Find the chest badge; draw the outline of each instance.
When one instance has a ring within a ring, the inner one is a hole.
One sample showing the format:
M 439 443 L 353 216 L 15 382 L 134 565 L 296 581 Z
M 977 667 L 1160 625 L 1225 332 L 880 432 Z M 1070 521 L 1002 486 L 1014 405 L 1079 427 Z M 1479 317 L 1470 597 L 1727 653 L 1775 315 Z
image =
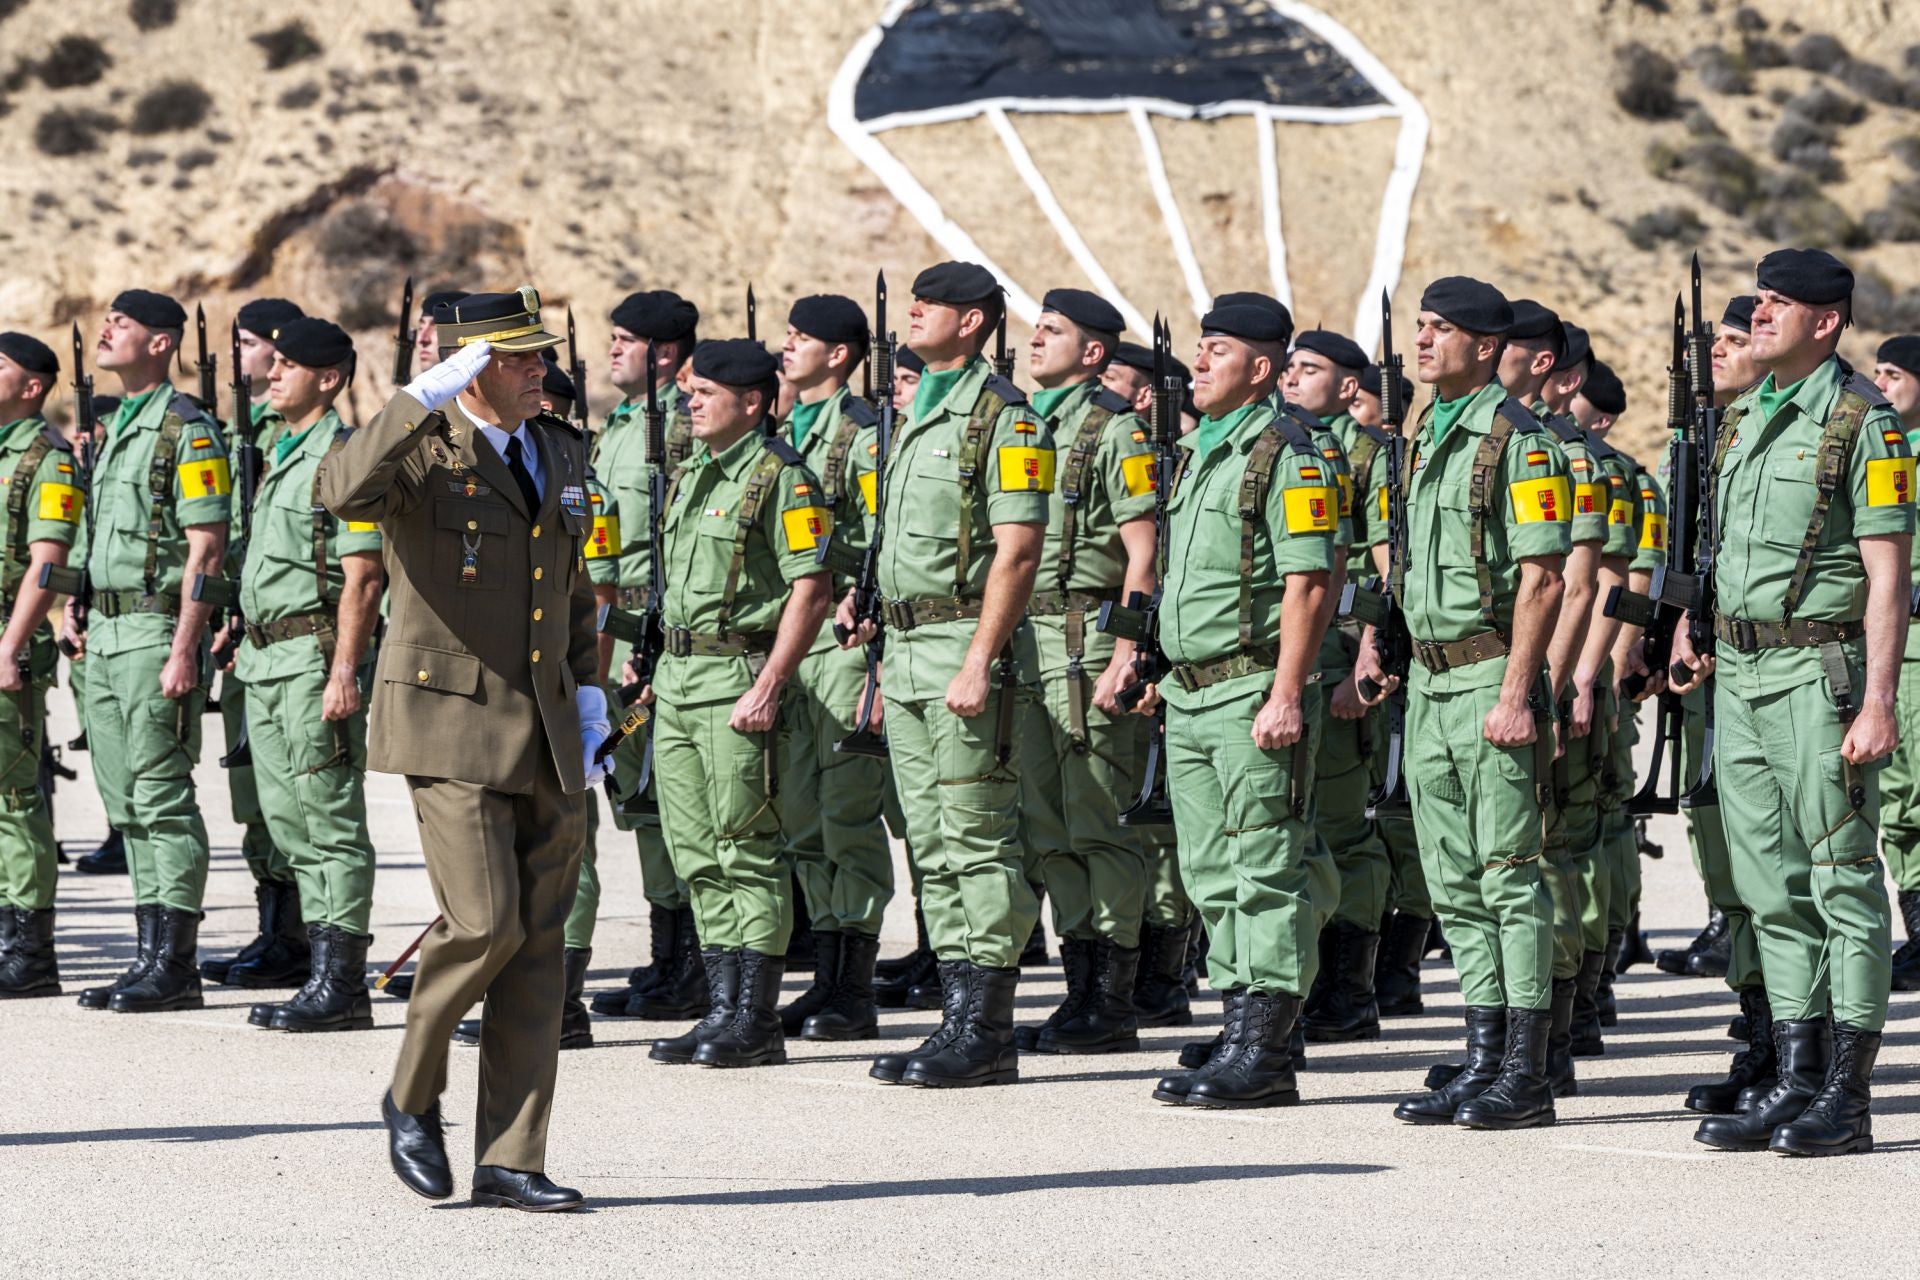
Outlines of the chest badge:
M 578 485 L 566 485 L 562 489 L 559 501 L 563 509 L 570 514 L 578 516 L 584 515 L 587 510 L 587 500 L 584 489 Z

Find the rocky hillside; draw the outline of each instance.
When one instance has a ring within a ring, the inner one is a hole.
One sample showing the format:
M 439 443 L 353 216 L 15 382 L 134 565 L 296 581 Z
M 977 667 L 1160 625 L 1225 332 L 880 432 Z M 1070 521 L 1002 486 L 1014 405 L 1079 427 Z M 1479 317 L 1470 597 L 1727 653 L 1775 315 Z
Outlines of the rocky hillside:
M 517 7 L 477 0 L 329 0 L 305 18 L 262 0 L 0 0 L 1 323 L 46 333 L 95 318 L 116 289 L 136 281 L 203 302 L 220 327 L 248 295 L 283 293 L 363 335 L 362 408 L 383 392 L 401 278 L 412 272 L 420 287 L 536 284 L 551 303 L 574 305 L 590 352 L 601 349 L 609 306 L 629 288 L 672 286 L 700 302 L 708 334 L 739 330 L 749 281 L 772 330 L 795 294 L 826 289 L 864 294 L 877 266 L 901 285 L 942 250 L 826 123 L 831 83 L 883 3 L 781 5 L 760 0 L 541 0 Z M 1324 0 L 1322 7 L 1388 68 L 1431 118 L 1396 303 L 1409 314 L 1425 279 L 1450 272 L 1478 273 L 1580 319 L 1629 380 L 1635 441 L 1657 439 L 1666 323 L 1690 250 L 1701 249 L 1715 297 L 1737 290 L 1766 246 L 1789 241 L 1834 247 L 1861 271 L 1860 324 L 1846 350 L 1865 359 L 1884 330 L 1920 328 L 1920 45 L 1897 0 L 1578 0 L 1521 7 Z M 1191 274 L 1167 244 L 1166 218 L 1134 124 L 1122 116 L 1020 115 L 1011 129 L 1089 250 L 1138 310 L 1172 313 L 1181 342 L 1192 340 Z M 1350 324 L 1374 255 L 1374 226 L 1397 126 L 1279 123 L 1272 138 L 1287 275 L 1302 323 Z M 1088 278 L 1030 195 L 1006 140 L 978 117 L 890 130 L 885 144 L 948 213 L 1031 292 Z M 1262 230 L 1260 136 L 1249 119 L 1155 119 L 1149 125 L 1207 288 L 1267 287 L 1270 261 Z

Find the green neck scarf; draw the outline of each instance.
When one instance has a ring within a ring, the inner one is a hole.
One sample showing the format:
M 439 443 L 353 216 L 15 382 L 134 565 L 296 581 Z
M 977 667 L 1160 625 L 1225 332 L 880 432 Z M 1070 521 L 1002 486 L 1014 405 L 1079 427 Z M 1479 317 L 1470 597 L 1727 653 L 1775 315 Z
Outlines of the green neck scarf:
M 1436 399 L 1428 426 L 1428 432 L 1433 443 L 1437 445 L 1464 416 L 1467 409 L 1478 394 L 1477 389 L 1453 401 Z
M 1785 388 L 1777 387 L 1773 373 L 1768 373 L 1757 393 L 1757 402 L 1763 422 L 1770 422 L 1788 402 L 1792 400 L 1806 382 L 1804 378 Z
M 1076 383 L 1054 388 L 1040 388 L 1031 393 L 1029 400 L 1032 405 L 1041 415 L 1051 419 L 1056 408 L 1084 384 Z
M 156 396 L 169 389 L 169 383 L 163 382 L 143 393 L 122 399 L 109 426 L 110 431 L 117 430 L 136 418 Z
M 789 423 L 795 448 L 803 448 L 807 437 L 814 428 L 831 399 L 830 397 L 811 403 L 796 401 L 793 405 Z
M 1198 458 L 1204 458 L 1218 445 L 1234 435 L 1242 424 L 1255 409 L 1260 408 L 1263 402 L 1255 401 L 1234 410 L 1222 418 L 1202 417 L 1194 434 L 1195 440 L 1194 455 Z
M 912 417 L 917 421 L 924 420 L 933 408 L 943 401 L 967 370 L 968 366 L 964 365 L 957 369 L 938 371 L 928 368 L 923 372 L 914 397 Z

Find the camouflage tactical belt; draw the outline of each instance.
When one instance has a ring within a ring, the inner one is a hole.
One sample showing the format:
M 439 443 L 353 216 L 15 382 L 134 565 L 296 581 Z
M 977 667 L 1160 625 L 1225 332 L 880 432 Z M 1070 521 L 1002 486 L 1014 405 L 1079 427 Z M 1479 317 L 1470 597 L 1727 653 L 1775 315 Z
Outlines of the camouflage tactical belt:
M 1498 632 L 1486 631 L 1457 641 L 1441 643 L 1415 640 L 1413 644 L 1415 659 L 1433 675 L 1506 655 L 1509 651 L 1506 641 Z
M 1104 589 L 1095 591 L 1037 591 L 1032 594 L 1027 611 L 1030 616 L 1060 616 L 1072 613 L 1097 613 L 1102 604 L 1119 599 L 1119 589 Z
M 920 626 L 949 621 L 980 618 L 983 606 L 981 602 L 948 597 L 916 600 L 890 600 L 885 602 L 884 608 L 887 625 L 901 631 L 908 631 Z
M 249 642 L 259 649 L 283 641 L 332 634 L 335 628 L 335 620 L 332 614 L 324 611 L 316 611 L 310 613 L 295 615 L 264 624 L 247 623 L 245 630 Z
M 664 647 L 667 654 L 677 657 L 704 656 L 748 657 L 764 657 L 771 648 L 775 637 L 775 633 L 761 632 L 723 636 L 691 632 L 688 628 L 664 628 Z
M 1205 663 L 1193 664 L 1173 664 L 1169 677 L 1185 691 L 1194 692 L 1206 687 L 1245 675 L 1276 670 L 1278 651 L 1270 648 L 1261 648 L 1234 654 Z
M 104 617 L 111 618 L 129 614 L 145 613 L 176 617 L 179 611 L 179 600 L 176 594 L 159 595 L 133 591 L 106 591 L 94 593 L 91 603 L 92 610 Z
M 1834 623 L 1811 620 L 1791 621 L 1754 621 L 1716 614 L 1714 624 L 1715 637 L 1741 653 L 1752 653 L 1763 649 L 1817 646 L 1830 643 L 1844 643 L 1864 635 L 1864 624 L 1859 621 Z

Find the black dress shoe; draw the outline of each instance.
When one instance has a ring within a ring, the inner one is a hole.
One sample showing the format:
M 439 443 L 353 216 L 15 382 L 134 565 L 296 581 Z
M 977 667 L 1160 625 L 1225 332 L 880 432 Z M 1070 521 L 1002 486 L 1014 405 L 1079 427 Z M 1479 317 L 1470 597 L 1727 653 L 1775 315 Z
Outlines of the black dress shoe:
M 579 1191 L 557 1185 L 540 1172 L 522 1172 L 495 1166 L 475 1167 L 470 1200 L 474 1206 L 511 1208 L 526 1212 L 562 1212 L 580 1207 L 585 1200 Z
M 382 1099 L 382 1115 L 388 1132 L 390 1162 L 403 1183 L 411 1190 L 427 1199 L 446 1199 L 453 1191 L 452 1177 L 445 1151 L 440 1105 L 437 1101 L 423 1114 L 415 1115 L 399 1111 L 390 1091 Z

